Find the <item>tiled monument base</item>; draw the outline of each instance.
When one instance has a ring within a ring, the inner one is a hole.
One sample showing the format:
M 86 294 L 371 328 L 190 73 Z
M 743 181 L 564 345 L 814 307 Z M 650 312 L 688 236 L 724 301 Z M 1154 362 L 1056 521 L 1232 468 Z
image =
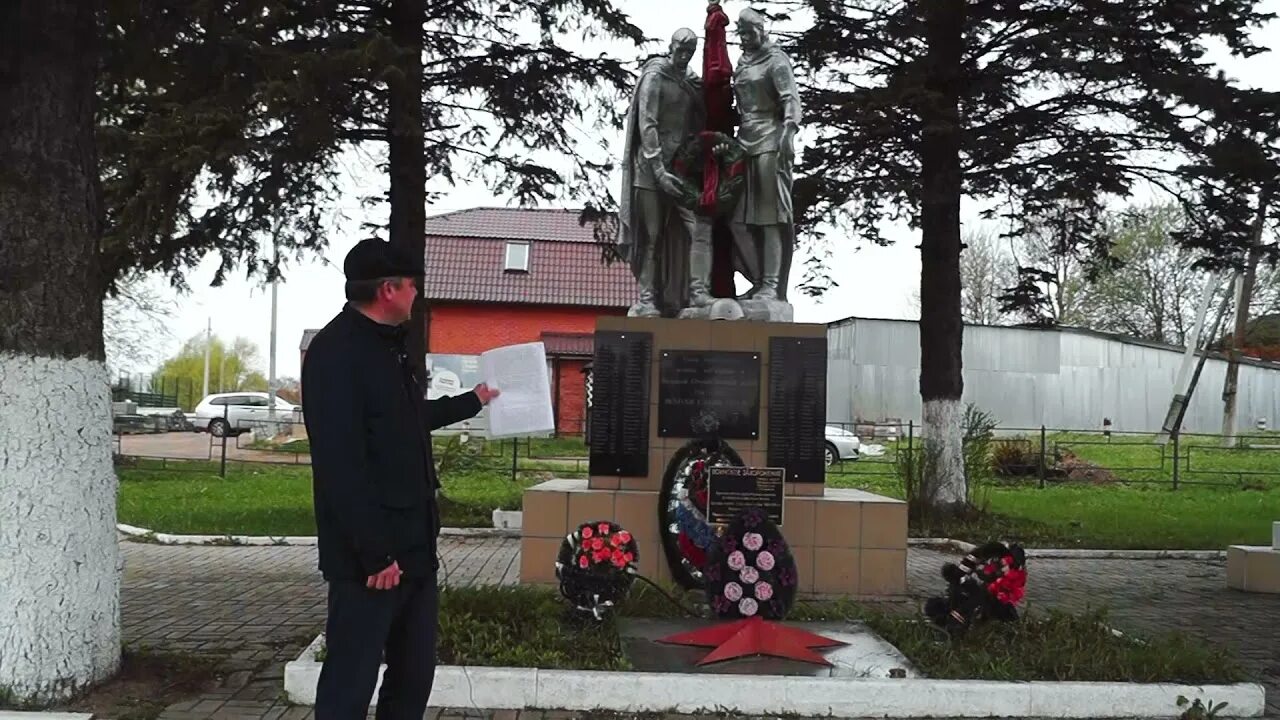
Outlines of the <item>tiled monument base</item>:
M 826 488 L 823 448 L 826 411 L 826 325 L 802 323 L 618 317 L 600 317 L 595 335 L 589 433 L 590 479 L 555 479 L 526 490 L 523 503 L 521 582 L 555 584 L 555 560 L 565 537 L 587 521 L 617 521 L 638 540 L 638 570 L 651 581 L 670 582 L 672 577 L 658 531 L 659 501 L 664 481 L 681 468 L 693 438 L 707 435 L 703 420 L 723 421 L 715 432 L 746 467 L 781 470 L 784 478 L 781 532 L 794 552 L 802 594 L 878 598 L 906 593 L 907 504 L 857 490 Z
M 1228 548 L 1227 557 L 1227 581 L 1230 588 L 1250 592 L 1280 594 L 1280 521 L 1273 524 L 1273 539 L 1271 547 L 1234 545 Z
M 785 499 L 783 533 L 795 556 L 802 595 L 833 595 L 872 599 L 906 594 L 907 507 L 905 502 L 856 490 L 827 488 L 822 496 L 788 495 Z M 632 532 L 639 546 L 639 573 L 657 582 L 670 583 L 671 576 L 658 533 L 658 491 L 591 489 L 585 479 L 554 479 L 528 489 L 523 499 L 521 582 L 529 584 L 555 584 L 555 560 L 565 536 L 587 521 L 613 520 Z

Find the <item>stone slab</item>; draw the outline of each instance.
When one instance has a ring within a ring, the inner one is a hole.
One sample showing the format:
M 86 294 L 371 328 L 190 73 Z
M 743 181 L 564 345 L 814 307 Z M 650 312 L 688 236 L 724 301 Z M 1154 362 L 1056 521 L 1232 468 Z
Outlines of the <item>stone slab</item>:
M 667 672 L 709 674 L 802 676 L 813 677 L 890 678 L 893 670 L 902 670 L 902 677 L 918 677 L 917 673 L 905 656 L 862 623 L 830 622 L 786 623 L 791 627 L 805 630 L 848 644 L 841 647 L 815 650 L 832 662 L 830 667 L 781 658 L 767 657 L 742 658 L 703 666 L 697 664 L 712 649 L 659 643 L 661 638 L 714 625 L 716 621 L 697 619 L 654 619 L 620 618 L 619 630 L 624 652 L 635 670 L 643 672 Z
M 776 300 L 767 300 L 748 299 L 739 301 L 747 320 L 755 321 L 782 322 L 794 322 L 794 310 L 792 305 L 788 302 Z
M 745 320 L 759 322 L 794 323 L 794 308 L 789 302 L 774 300 L 743 299 L 737 300 L 723 298 L 710 306 L 685 308 L 678 315 L 678 319 L 711 320 Z M 732 305 L 736 305 L 737 310 L 731 309 Z
M 553 670 L 534 668 L 437 666 L 430 707 L 480 707 L 497 710 L 608 711 L 627 713 L 665 712 L 788 716 L 926 718 L 950 717 L 1137 718 L 1180 718 L 1177 697 L 1228 703 L 1232 717 L 1261 717 L 1265 711 L 1265 689 L 1256 683 L 1198 686 L 1176 684 L 1013 682 L 913 678 L 885 679 L 834 676 L 822 677 L 739 674 L 711 674 Z M 296 660 L 285 665 L 285 696 L 295 705 L 313 705 L 321 664 L 314 659 L 319 637 Z
M 1228 548 L 1227 559 L 1227 584 L 1229 588 L 1255 593 L 1280 594 L 1280 551 L 1266 546 L 1255 546 L 1233 545 Z

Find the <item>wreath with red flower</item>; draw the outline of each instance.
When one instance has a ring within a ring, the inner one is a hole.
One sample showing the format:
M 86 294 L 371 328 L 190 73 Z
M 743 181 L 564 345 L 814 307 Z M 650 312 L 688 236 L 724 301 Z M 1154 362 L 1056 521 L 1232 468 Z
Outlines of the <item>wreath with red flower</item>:
M 958 563 L 945 563 L 941 572 L 948 585 L 946 597 L 929 598 L 924 607 L 925 613 L 935 625 L 953 632 L 963 631 L 975 623 L 990 619 L 1013 622 L 1018 616 L 1016 606 L 1024 597 L 1027 578 L 1025 551 L 1017 545 L 991 541 L 968 554 Z
M 676 523 L 679 529 L 677 536 L 677 543 L 681 552 L 694 566 L 701 568 L 705 566 L 707 550 L 715 540 L 715 532 L 706 518 L 708 491 L 708 482 L 711 464 L 707 457 L 698 457 L 686 466 L 687 482 L 677 495 L 678 504 L 675 509 Z
M 615 606 L 627 596 L 635 575 L 638 558 L 638 545 L 631 533 L 615 523 L 607 521 L 594 521 L 581 525 L 562 542 L 555 566 L 562 595 L 578 609 L 600 619 L 608 608 Z
M 695 589 L 703 587 L 702 573 L 706 562 L 706 556 L 715 539 L 715 532 L 706 519 L 707 491 L 710 468 L 716 466 L 742 466 L 741 458 L 726 441 L 715 437 L 691 439 L 673 455 L 665 472 L 660 497 L 658 521 L 664 549 L 673 578 L 682 588 Z
M 704 573 L 708 600 L 713 611 L 722 618 L 741 618 L 757 616 L 772 620 L 782 620 L 793 605 L 799 581 L 795 560 L 784 537 L 762 510 L 753 508 L 739 514 L 712 546 Z
M 735 138 L 727 134 L 713 131 L 704 131 L 689 135 L 678 147 L 673 157 L 671 169 L 678 179 L 676 183 L 678 191 L 674 198 L 679 205 L 700 213 L 718 216 L 732 209 L 745 188 L 746 148 Z M 715 161 L 714 205 L 708 209 L 704 196 L 707 157 Z

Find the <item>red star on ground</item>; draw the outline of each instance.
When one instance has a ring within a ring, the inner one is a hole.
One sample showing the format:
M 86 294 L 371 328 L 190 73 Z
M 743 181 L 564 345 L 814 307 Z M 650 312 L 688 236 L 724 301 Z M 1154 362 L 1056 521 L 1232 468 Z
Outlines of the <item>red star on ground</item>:
M 846 643 L 802 630 L 792 628 L 755 616 L 750 618 L 670 636 L 657 641 L 663 643 L 716 648 L 699 662 L 699 666 L 741 657 L 765 655 L 830 666 L 831 662 L 811 649 L 842 646 Z

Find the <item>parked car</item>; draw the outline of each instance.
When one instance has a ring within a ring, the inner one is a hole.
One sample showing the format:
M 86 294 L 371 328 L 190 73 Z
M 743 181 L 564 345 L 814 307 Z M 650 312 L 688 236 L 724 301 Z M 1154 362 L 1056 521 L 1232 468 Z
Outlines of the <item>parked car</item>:
M 857 460 L 860 456 L 861 443 L 859 438 L 851 431 L 839 426 L 827 425 L 825 429 L 825 463 L 828 467 L 838 462 L 846 460 Z
M 270 409 L 269 396 L 266 392 L 245 391 L 241 392 L 219 393 L 208 395 L 198 404 L 192 414 L 193 422 L 197 429 L 205 430 L 217 437 L 222 437 L 230 431 L 238 433 L 246 430 L 249 423 L 255 421 L 266 422 L 269 418 Z M 276 417 L 284 420 L 298 407 L 276 396 Z

